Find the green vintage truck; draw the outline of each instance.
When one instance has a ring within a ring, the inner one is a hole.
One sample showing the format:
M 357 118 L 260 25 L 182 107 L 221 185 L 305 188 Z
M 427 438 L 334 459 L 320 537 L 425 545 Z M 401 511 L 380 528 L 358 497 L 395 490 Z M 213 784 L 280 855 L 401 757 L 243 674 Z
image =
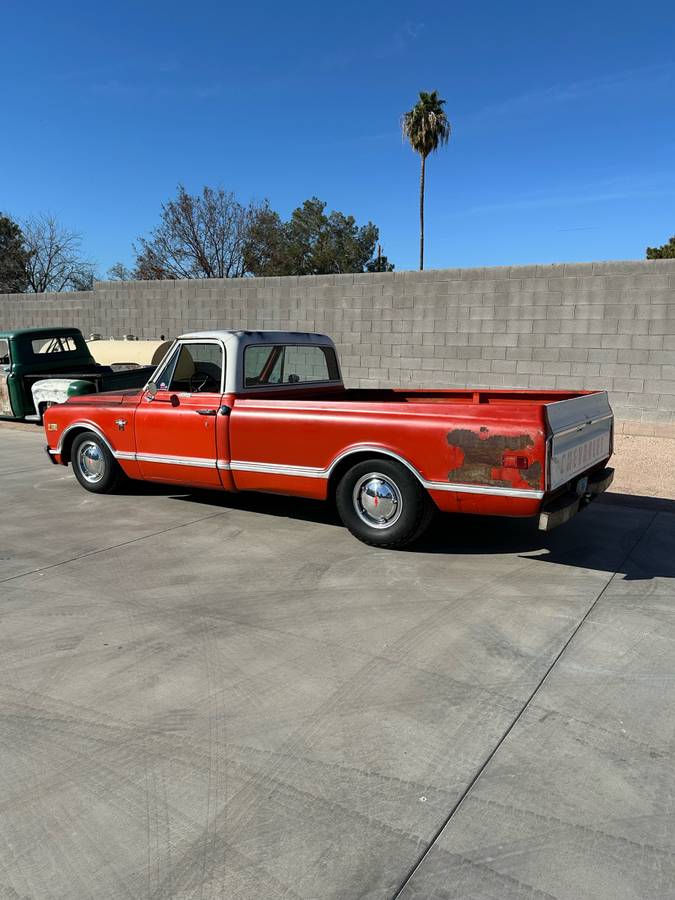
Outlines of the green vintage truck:
M 24 419 L 40 421 L 45 408 L 56 402 L 61 402 L 69 397 L 97 392 L 143 387 L 156 367 L 151 365 L 115 372 L 111 366 L 99 365 L 95 360 L 81 332 L 77 328 L 51 327 L 0 331 L 0 418 Z

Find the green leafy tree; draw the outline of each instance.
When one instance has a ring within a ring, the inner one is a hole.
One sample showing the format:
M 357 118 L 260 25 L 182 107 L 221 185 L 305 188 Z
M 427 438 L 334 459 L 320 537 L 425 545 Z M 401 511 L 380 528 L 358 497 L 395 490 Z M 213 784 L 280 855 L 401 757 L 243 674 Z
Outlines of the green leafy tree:
M 388 257 L 380 252 L 380 248 L 378 246 L 378 255 L 366 263 L 366 272 L 389 272 L 393 271 L 395 267 L 393 263 L 389 262 Z
M 379 232 L 372 222 L 359 227 L 354 218 L 337 211 L 326 214 L 326 203 L 314 196 L 294 210 L 289 220 L 284 223 L 278 214 L 267 206 L 260 210 L 252 223 L 245 252 L 246 270 L 255 276 L 286 275 L 335 274 L 365 271 L 373 255 Z
M 451 127 L 443 107 L 446 101 L 440 98 L 435 90 L 430 93 L 420 92 L 418 101 L 414 107 L 403 115 L 401 125 L 404 139 L 408 140 L 413 150 L 421 156 L 420 191 L 420 270 L 424 269 L 424 206 L 425 184 L 425 167 L 427 157 L 441 146 L 447 144 L 451 133 Z
M 646 250 L 646 259 L 670 259 L 675 258 L 675 236 L 670 238 L 669 242 L 659 247 L 648 247 Z
M 284 274 L 297 274 L 291 271 L 292 267 L 288 254 L 286 226 L 282 221 L 278 213 L 265 204 L 258 212 L 251 223 L 244 251 L 244 261 L 246 272 L 259 277 Z
M 24 237 L 19 225 L 7 216 L 0 214 L 0 293 L 8 293 L 23 292 L 27 289 L 28 283 L 26 268 L 29 259 L 29 255 L 24 243 Z

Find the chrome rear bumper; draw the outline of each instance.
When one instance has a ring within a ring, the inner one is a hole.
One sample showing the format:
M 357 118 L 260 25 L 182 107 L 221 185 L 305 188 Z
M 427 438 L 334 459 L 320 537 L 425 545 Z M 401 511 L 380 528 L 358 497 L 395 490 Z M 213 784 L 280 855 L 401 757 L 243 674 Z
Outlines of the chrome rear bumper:
M 568 521 L 600 494 L 607 490 L 613 481 L 614 469 L 608 467 L 595 473 L 588 477 L 588 483 L 583 492 L 579 493 L 570 490 L 543 504 L 539 519 L 539 530 L 549 531 Z

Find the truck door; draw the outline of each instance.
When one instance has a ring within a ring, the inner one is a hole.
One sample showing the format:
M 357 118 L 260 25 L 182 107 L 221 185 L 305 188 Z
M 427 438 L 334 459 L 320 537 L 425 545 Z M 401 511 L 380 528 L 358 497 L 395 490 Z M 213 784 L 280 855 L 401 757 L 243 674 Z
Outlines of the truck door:
M 156 392 L 145 389 L 135 416 L 136 455 L 139 467 L 144 478 L 157 481 L 190 484 L 206 487 L 229 487 L 229 417 L 220 412 L 224 385 L 225 355 L 223 344 L 217 340 L 200 339 L 180 341 L 155 379 Z

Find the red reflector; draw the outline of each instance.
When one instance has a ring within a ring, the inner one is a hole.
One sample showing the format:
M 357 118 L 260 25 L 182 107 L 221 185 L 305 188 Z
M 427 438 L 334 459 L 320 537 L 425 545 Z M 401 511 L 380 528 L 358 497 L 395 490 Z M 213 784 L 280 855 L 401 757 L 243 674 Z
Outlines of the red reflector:
M 503 466 L 506 468 L 525 469 L 529 468 L 529 459 L 525 456 L 510 454 L 503 454 Z

